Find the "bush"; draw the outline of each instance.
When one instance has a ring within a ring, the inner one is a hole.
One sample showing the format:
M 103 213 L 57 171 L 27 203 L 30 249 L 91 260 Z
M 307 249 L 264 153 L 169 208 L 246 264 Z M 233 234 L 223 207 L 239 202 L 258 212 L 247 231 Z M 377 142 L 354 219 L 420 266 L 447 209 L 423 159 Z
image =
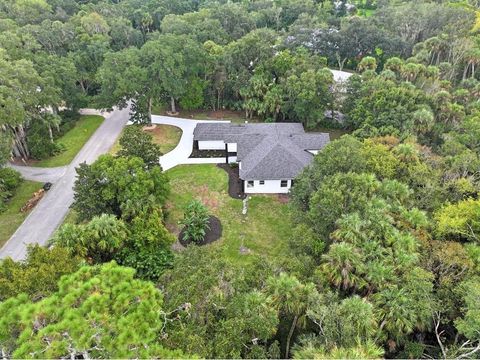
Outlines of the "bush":
M 7 190 L 12 191 L 16 190 L 23 180 L 20 173 L 17 171 L 13 169 L 9 168 L 0 168 L 0 185 L 4 187 Z
M 120 265 L 134 268 L 136 271 L 136 276 L 145 280 L 157 281 L 167 268 L 171 268 L 173 266 L 174 256 L 171 250 L 167 248 L 162 248 L 152 249 L 148 248 L 144 249 L 142 248 L 133 250 L 129 248 L 122 250 L 116 259 Z
M 8 168 L 0 168 L 0 213 L 6 210 L 6 203 L 13 195 L 15 191 L 23 180 L 18 172 L 12 169 Z
M 201 202 L 197 200 L 192 200 L 187 206 L 185 211 L 184 218 L 180 223 L 184 225 L 183 234 L 183 241 L 192 241 L 196 243 L 201 243 L 206 235 L 206 232 L 209 228 L 209 224 L 208 224 L 210 216 L 207 209 Z

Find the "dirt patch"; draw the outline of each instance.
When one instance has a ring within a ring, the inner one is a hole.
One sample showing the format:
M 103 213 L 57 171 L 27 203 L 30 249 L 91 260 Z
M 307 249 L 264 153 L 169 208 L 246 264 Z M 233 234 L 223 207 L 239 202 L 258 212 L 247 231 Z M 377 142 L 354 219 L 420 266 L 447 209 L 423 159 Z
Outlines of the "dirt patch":
M 245 111 L 221 110 L 213 111 L 208 109 L 188 110 L 184 110 L 180 109 L 175 115 L 171 115 L 167 110 L 160 111 L 159 115 L 163 113 L 170 116 L 178 116 L 182 118 L 214 120 L 228 120 L 245 121 Z M 252 119 L 248 120 L 251 121 Z
M 209 229 L 207 229 L 206 234 L 203 240 L 199 243 L 194 243 L 190 240 L 185 241 L 183 238 L 184 230 L 181 231 L 178 236 L 178 240 L 182 246 L 186 247 L 191 244 L 193 244 L 201 246 L 209 244 L 221 238 L 222 234 L 222 225 L 219 219 L 215 216 L 211 216 L 208 223 L 209 225 Z
M 149 126 L 143 126 L 142 129 L 144 131 L 149 131 L 153 130 L 158 126 L 155 124 L 153 124 Z
M 212 196 L 212 193 L 207 185 L 202 185 L 197 188 L 198 190 L 198 196 L 199 196 L 202 203 L 210 209 L 214 211 L 218 209 L 219 205 L 219 201 L 217 197 L 216 196 Z
M 237 167 L 233 167 L 228 164 L 217 164 L 218 167 L 226 171 L 229 177 L 228 193 L 232 198 L 237 199 L 245 199 L 246 195 L 243 190 L 243 183 L 239 176 L 239 169 L 237 165 Z
M 284 204 L 288 203 L 290 198 L 289 199 L 289 195 L 285 194 L 277 194 L 277 198 L 280 203 Z
M 39 161 L 40 160 L 29 159 L 25 159 L 17 157 L 13 158 L 12 158 L 10 162 L 11 163 L 14 165 L 21 166 L 35 166 Z
M 144 128 L 144 131 L 151 135 L 154 143 L 158 144 L 162 153 L 164 154 L 174 149 L 177 145 L 180 140 L 182 134 L 181 129 L 174 126 L 168 125 L 158 124 L 154 127 Z

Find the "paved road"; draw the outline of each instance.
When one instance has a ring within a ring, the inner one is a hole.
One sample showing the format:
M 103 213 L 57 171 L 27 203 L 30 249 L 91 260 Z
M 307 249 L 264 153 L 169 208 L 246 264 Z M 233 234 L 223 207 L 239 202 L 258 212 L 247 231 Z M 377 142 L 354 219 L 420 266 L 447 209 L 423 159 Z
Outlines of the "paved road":
M 10 257 L 15 260 L 21 260 L 25 258 L 27 244 L 38 243 L 44 246 L 53 233 L 62 222 L 68 211 L 73 199 L 73 187 L 76 175 L 75 168 L 82 162 L 91 163 L 97 159 L 99 155 L 108 152 L 121 132 L 129 117 L 129 108 L 122 110 L 116 110 L 105 115 L 106 119 L 80 151 L 69 166 L 64 168 L 63 173 L 55 182 L 51 189 L 46 194 L 0 251 L 0 258 Z M 60 167 L 48 170 L 44 169 L 31 170 L 23 169 L 22 173 L 30 172 L 31 179 L 47 179 L 40 176 L 58 176 Z
M 46 168 L 23 166 L 19 166 L 11 164 L 7 164 L 7 166 L 17 171 L 21 174 L 24 179 L 33 181 L 42 182 L 51 182 L 53 183 L 60 179 L 67 172 L 68 166 L 57 167 L 51 168 Z
M 225 160 L 224 158 L 218 159 L 219 158 L 201 159 L 190 159 L 189 156 L 191 155 L 193 148 L 193 131 L 198 123 L 220 122 L 217 120 L 196 120 L 164 116 L 152 115 L 152 124 L 159 124 L 170 125 L 178 127 L 182 130 L 182 136 L 177 146 L 171 151 L 160 157 L 160 163 L 163 170 L 167 170 L 181 164 L 219 163 Z M 220 121 L 228 123 L 231 121 Z

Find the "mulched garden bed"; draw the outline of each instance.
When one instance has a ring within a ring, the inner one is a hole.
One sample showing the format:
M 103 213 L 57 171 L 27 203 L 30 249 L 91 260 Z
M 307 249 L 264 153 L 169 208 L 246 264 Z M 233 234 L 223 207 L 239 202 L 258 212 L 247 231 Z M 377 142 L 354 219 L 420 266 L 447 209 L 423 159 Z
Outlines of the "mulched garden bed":
M 192 158 L 225 158 L 226 154 L 225 150 L 204 150 L 194 149 L 189 157 Z
M 246 195 L 243 190 L 243 184 L 239 177 L 239 169 L 237 165 L 233 167 L 229 164 L 217 164 L 218 167 L 226 171 L 229 177 L 228 193 L 232 198 L 237 199 L 245 199 Z
M 202 242 L 198 243 L 195 243 L 190 240 L 185 241 L 183 238 L 183 229 L 178 236 L 178 240 L 182 246 L 186 247 L 191 244 L 202 246 L 213 242 L 219 239 L 222 235 L 222 225 L 219 219 L 214 216 L 210 216 L 209 221 L 209 229 L 207 229 L 206 234 Z

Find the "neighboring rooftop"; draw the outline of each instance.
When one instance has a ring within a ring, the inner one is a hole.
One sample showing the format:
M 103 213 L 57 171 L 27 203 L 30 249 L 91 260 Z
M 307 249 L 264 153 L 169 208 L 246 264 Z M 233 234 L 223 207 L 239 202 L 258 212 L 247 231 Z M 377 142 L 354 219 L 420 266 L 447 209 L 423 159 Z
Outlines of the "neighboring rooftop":
M 237 143 L 237 160 L 241 161 L 240 178 L 244 180 L 270 180 L 293 179 L 312 161 L 313 155 L 309 150 L 321 150 L 329 141 L 329 133 L 305 133 L 302 124 L 296 123 L 263 123 L 255 124 L 205 123 L 199 123 L 194 130 L 194 140 L 203 141 L 223 141 L 227 143 Z

